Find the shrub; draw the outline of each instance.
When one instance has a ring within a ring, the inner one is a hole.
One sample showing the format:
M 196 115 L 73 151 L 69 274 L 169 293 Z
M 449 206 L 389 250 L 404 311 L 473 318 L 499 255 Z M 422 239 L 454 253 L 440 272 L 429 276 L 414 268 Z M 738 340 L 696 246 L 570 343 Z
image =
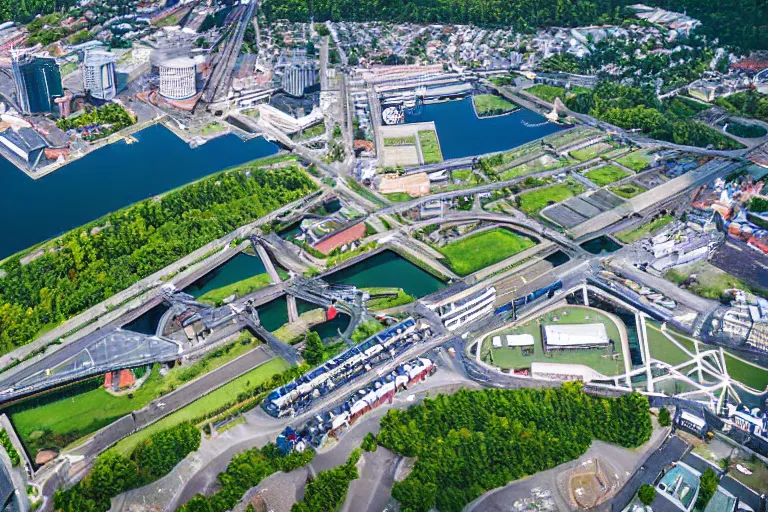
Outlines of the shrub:
M 671 425 L 671 416 L 670 412 L 667 408 L 663 407 L 659 412 L 658 419 L 660 425 L 666 427 Z
M 376 452 L 378 445 L 377 440 L 373 434 L 369 432 L 364 438 L 361 445 L 362 449 L 368 452 Z
M 647 506 L 651 504 L 654 500 L 656 496 L 656 490 L 653 486 L 648 484 L 643 484 L 640 488 L 638 492 L 638 498 L 643 504 Z

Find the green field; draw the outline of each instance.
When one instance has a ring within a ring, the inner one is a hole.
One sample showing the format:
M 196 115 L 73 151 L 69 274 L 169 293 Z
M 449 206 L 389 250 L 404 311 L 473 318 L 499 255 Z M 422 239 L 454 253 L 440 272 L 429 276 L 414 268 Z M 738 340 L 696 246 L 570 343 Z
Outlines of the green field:
M 673 216 L 665 215 L 667 216 L 662 216 L 638 227 L 622 231 L 616 234 L 615 237 L 622 242 L 628 244 L 648 237 L 654 235 L 674 220 Z
M 413 199 L 410 195 L 404 192 L 394 192 L 396 193 L 382 194 L 385 198 L 392 202 L 404 202 Z
M 368 309 L 373 311 L 391 308 L 408 304 L 414 301 L 416 299 L 409 295 L 401 288 L 365 288 L 369 293 L 373 294 L 377 292 L 397 292 L 397 296 L 392 296 L 376 298 L 369 300 L 366 305 Z
M 694 281 L 688 285 L 688 290 L 695 294 L 705 298 L 719 300 L 726 289 L 735 288 L 749 290 L 748 286 L 740 279 L 717 268 L 705 261 L 700 261 L 669 270 L 664 276 L 667 280 L 679 285 L 689 280 L 694 273 L 696 277 Z
M 570 151 L 569 154 L 572 158 L 582 162 L 590 160 L 601 154 L 606 152 L 613 148 L 609 143 L 600 142 L 578 150 Z
M 618 167 L 612 165 L 608 165 L 587 172 L 585 175 L 590 181 L 601 187 L 609 184 L 629 176 L 628 172 Z
M 642 151 L 633 151 L 617 159 L 616 162 L 637 172 L 639 172 L 649 166 L 649 160 L 646 154 Z
M 573 87 L 567 92 L 565 88 L 542 84 L 538 84 L 525 90 L 525 92 L 532 94 L 549 103 L 553 103 L 558 96 L 564 103 L 567 97 L 590 90 L 579 86 Z
M 270 360 L 255 368 L 186 406 L 121 441 L 113 448 L 124 455 L 128 456 L 136 445 L 158 431 L 166 429 L 185 421 L 191 421 L 217 410 L 224 404 L 234 401 L 242 392 L 254 388 L 269 379 L 274 375 L 283 372 L 291 366 L 282 359 L 276 358 Z
M 442 162 L 443 160 L 436 133 L 433 131 L 428 131 L 419 131 L 418 135 L 424 161 L 424 164 L 430 164 Z
M 517 105 L 500 96 L 493 94 L 481 94 L 472 96 L 472 100 L 478 117 L 485 117 L 499 115 L 520 109 Z
M 642 186 L 630 183 L 621 185 L 615 186 L 609 188 L 613 193 L 623 198 L 629 199 L 647 191 L 648 189 Z
M 412 145 L 416 144 L 415 143 L 415 136 L 405 136 L 407 137 L 384 138 L 384 146 Z
M 324 123 L 320 123 L 295 134 L 291 137 L 294 139 L 308 139 L 325 134 L 326 130 Z
M 142 408 L 154 399 L 163 395 L 203 374 L 215 369 L 261 344 L 247 334 L 239 340 L 217 350 L 194 365 L 182 367 L 178 366 L 168 372 L 163 379 L 156 366 L 141 387 L 132 393 L 132 399 L 128 395 L 116 396 L 109 393 L 102 386 L 104 380 L 98 379 L 78 384 L 14 405 L 3 411 L 10 415 L 19 436 L 33 458 L 38 450 L 48 448 L 61 448 L 101 428 L 132 411 Z
M 483 361 L 505 369 L 514 369 L 529 368 L 533 362 L 580 364 L 587 366 L 606 376 L 618 375 L 624 373 L 624 364 L 621 356 L 611 357 L 611 348 L 555 351 L 547 353 L 543 349 L 539 322 L 543 325 L 551 324 L 556 315 L 559 319 L 558 324 L 604 323 L 610 339 L 614 341 L 617 353 L 622 354 L 619 329 L 609 317 L 592 308 L 563 307 L 521 326 L 508 328 L 490 334 L 482 341 L 481 354 Z M 523 355 L 521 348 L 506 347 L 505 334 L 531 334 L 534 339 L 534 355 Z M 492 336 L 502 336 L 503 348 L 492 349 Z M 563 311 L 567 311 L 567 316 L 563 316 Z M 492 354 L 492 364 L 489 353 Z
M 658 328 L 646 322 L 646 329 L 650 354 L 652 358 L 665 362 L 673 366 L 684 363 L 692 358 L 666 337 L 664 333 Z M 690 345 L 683 345 L 695 355 L 695 350 L 691 342 Z
M 226 130 L 226 127 L 218 122 L 214 121 L 202 127 L 200 133 L 203 135 L 211 135 L 215 134 L 220 133 Z
M 547 206 L 561 201 L 584 192 L 585 188 L 581 185 L 573 182 L 566 182 L 523 193 L 515 197 L 515 203 L 520 210 L 529 215 L 534 215 Z
M 740 360 L 733 356 L 726 353 L 725 358 L 727 369 L 730 376 L 734 379 L 754 389 L 762 392 L 768 389 L 768 370 L 761 368 Z
M 437 249 L 447 258 L 450 268 L 460 276 L 465 276 L 496 263 L 535 245 L 534 241 L 503 228 L 497 228 L 470 235 L 457 241 L 449 243 Z
M 224 299 L 234 294 L 239 297 L 273 284 L 268 273 L 262 273 L 217 289 L 211 290 L 197 298 L 198 302 L 214 305 L 220 305 Z
M 469 180 L 473 175 L 473 171 L 470 169 L 462 169 L 456 170 L 451 171 L 451 176 L 454 180 L 465 181 Z

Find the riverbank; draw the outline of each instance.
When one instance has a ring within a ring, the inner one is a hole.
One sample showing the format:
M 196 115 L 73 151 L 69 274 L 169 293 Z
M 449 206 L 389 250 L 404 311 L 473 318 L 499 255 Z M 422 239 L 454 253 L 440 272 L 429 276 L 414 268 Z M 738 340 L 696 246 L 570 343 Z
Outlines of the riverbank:
M 3 242 L 0 246 L 0 259 L 28 249 L 121 208 L 165 193 L 214 173 L 277 154 L 280 148 L 260 137 L 246 142 L 231 134 L 218 137 L 195 149 L 177 137 L 162 124 L 157 123 L 131 135 L 139 141 L 131 144 L 120 142 L 107 145 L 41 179 L 31 180 L 4 160 L 0 160 L 0 188 L 5 193 L 0 205 L 0 218 L 10 219 L 3 225 Z

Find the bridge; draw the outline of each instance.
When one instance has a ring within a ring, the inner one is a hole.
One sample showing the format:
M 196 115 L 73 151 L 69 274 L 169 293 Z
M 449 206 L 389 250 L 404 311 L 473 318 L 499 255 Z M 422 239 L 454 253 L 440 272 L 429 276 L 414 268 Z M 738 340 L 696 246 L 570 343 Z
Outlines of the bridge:
M 181 344 L 166 338 L 143 334 L 117 328 L 106 332 L 97 331 L 95 336 L 90 336 L 88 342 L 71 350 L 63 349 L 26 367 L 22 370 L 0 381 L 0 403 L 11 401 L 68 383 L 104 374 L 113 371 L 175 360 L 182 356 Z

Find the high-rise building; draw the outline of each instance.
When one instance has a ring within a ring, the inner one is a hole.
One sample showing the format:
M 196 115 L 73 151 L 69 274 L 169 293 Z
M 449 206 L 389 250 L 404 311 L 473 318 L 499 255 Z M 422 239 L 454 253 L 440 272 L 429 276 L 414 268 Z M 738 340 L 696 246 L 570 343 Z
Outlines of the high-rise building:
M 56 97 L 61 97 L 63 93 L 60 71 L 54 59 L 50 58 L 40 58 L 27 55 L 19 57 L 14 56 L 12 63 L 12 73 L 16 89 L 17 99 L 20 109 L 25 113 L 52 112 L 56 107 L 54 101 Z
M 168 99 L 175 100 L 181 100 L 189 98 L 196 94 L 196 60 L 190 57 L 176 57 L 162 62 L 159 66 L 160 89 L 159 89 L 160 95 Z
M 318 82 L 318 72 L 317 68 L 313 62 L 306 60 L 297 60 L 286 66 L 282 79 L 282 88 L 287 94 L 297 97 L 303 96 L 306 88 L 310 87 Z
M 117 95 L 115 67 L 116 57 L 113 53 L 101 50 L 87 50 L 83 62 L 83 85 L 85 90 L 90 92 L 90 95 L 94 98 L 107 101 L 111 100 Z

